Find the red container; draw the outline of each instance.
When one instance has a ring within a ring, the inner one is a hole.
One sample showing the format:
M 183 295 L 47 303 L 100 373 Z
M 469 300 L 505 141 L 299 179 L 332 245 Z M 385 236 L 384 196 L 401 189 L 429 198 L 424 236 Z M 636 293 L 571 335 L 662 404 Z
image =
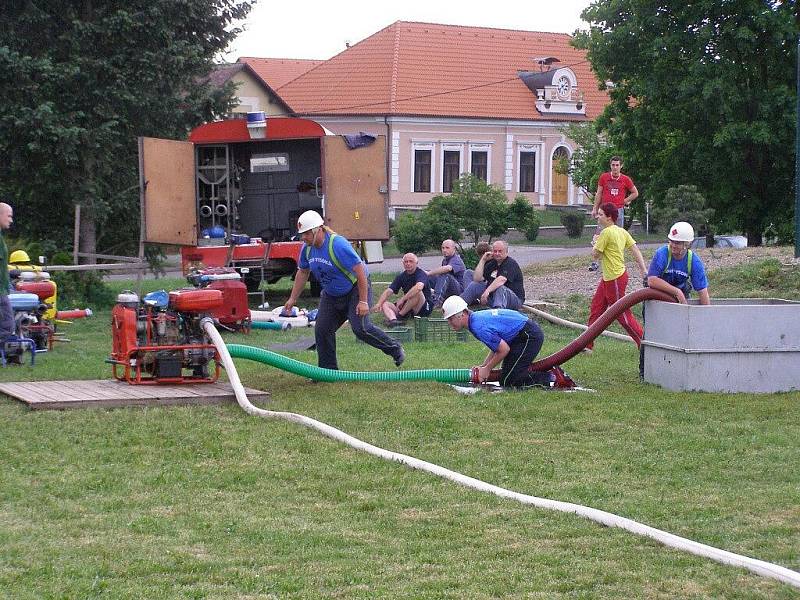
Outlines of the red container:
M 56 291 L 56 285 L 51 281 L 31 281 L 27 282 L 20 282 L 16 284 L 16 290 L 36 294 L 40 301 L 42 301 L 53 296 Z
M 221 307 L 223 303 L 223 296 L 221 290 L 205 288 L 203 289 L 186 289 L 169 292 L 169 302 L 172 307 L 181 312 L 192 312 L 196 313 L 207 312 L 211 312 Z
M 222 293 L 223 299 L 222 306 L 212 311 L 212 315 L 220 321 L 223 325 L 232 326 L 239 326 L 249 324 L 251 316 L 248 304 L 247 287 L 241 280 L 217 280 L 210 283 L 205 289 L 214 290 L 218 290 Z

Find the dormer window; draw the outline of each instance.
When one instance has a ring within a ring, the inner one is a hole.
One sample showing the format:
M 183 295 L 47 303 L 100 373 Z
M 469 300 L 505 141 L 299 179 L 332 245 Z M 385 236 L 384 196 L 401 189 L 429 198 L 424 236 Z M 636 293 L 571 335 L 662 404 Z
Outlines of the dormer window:
M 543 114 L 566 114 L 585 115 L 585 106 L 583 100 L 583 94 L 578 90 L 577 81 L 574 71 L 567 67 L 543 71 L 519 71 L 518 76 L 535 95 L 536 99 L 536 109 Z

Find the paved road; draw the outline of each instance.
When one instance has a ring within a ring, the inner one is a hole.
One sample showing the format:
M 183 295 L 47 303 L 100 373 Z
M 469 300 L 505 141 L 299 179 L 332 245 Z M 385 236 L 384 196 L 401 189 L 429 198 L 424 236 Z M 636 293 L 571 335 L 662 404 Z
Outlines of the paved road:
M 529 246 L 513 245 L 509 248 L 509 256 L 513 258 L 523 267 L 532 264 L 544 262 L 568 256 L 583 255 L 587 256 L 587 265 L 590 260 L 590 249 L 586 247 L 563 247 Z M 386 258 L 383 263 L 369 265 L 370 272 L 376 273 L 391 272 L 398 272 L 403 269 L 401 258 Z M 419 258 L 419 265 L 425 270 L 429 270 L 441 264 L 441 255 L 423 256 Z

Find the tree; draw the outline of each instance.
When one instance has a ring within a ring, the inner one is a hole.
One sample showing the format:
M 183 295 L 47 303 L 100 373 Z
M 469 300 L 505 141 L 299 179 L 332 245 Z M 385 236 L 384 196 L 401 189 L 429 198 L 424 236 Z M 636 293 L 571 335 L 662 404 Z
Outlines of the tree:
M 399 249 L 405 252 L 421 252 L 430 248 L 438 248 L 444 239 L 453 239 L 459 247 L 459 253 L 464 254 L 460 242 L 464 230 L 475 245 L 485 235 L 491 240 L 507 232 L 509 221 L 509 208 L 503 191 L 470 174 L 463 174 L 453 185 L 453 193 L 436 195 L 418 215 L 404 215 L 396 221 L 393 234 Z
M 611 101 L 596 125 L 624 155 L 628 171 L 636 173 L 637 188 L 662 204 L 666 190 L 680 184 L 696 185 L 715 210 L 715 222 L 722 228 L 743 229 L 751 244 L 759 244 L 766 224 L 792 219 L 795 113 L 795 42 L 798 31 L 794 18 L 795 3 L 775 0 L 742 0 L 735 2 L 665 0 L 657 4 L 643 0 L 595 0 L 581 16 L 592 25 L 589 31 L 576 36 L 576 45 L 588 49 L 588 58 L 599 80 L 614 82 L 609 91 Z
M 482 236 L 488 236 L 489 240 L 505 233 L 508 228 L 508 209 L 505 193 L 500 189 L 471 174 L 467 173 L 462 175 L 453 185 L 452 194 L 435 196 L 423 211 L 423 217 L 426 221 L 433 218 L 450 223 L 455 230 L 464 229 L 475 245 Z M 433 243 L 438 245 L 443 237 Z
M 137 136 L 185 138 L 188 129 L 229 110 L 234 91 L 231 87 L 215 88 L 206 82 L 215 58 L 240 32 L 230 24 L 246 16 L 252 3 L 238 0 L 69 0 L 50 2 L 32 0 L 6 4 L 0 16 L 0 85 L 5 92 L 0 115 L 0 193 L 15 205 L 16 226 L 27 236 L 50 238 L 63 248 L 71 245 L 73 205 L 82 204 L 81 252 L 95 252 L 97 247 L 118 253 L 134 250 L 139 230 Z
M 710 224 L 713 220 L 714 210 L 707 207 L 706 199 L 697 190 L 696 186 L 681 185 L 666 190 L 664 207 L 658 207 L 651 212 L 651 225 L 655 231 L 662 232 L 666 236 L 671 225 L 678 221 L 686 221 L 693 225 L 697 236 L 710 234 Z

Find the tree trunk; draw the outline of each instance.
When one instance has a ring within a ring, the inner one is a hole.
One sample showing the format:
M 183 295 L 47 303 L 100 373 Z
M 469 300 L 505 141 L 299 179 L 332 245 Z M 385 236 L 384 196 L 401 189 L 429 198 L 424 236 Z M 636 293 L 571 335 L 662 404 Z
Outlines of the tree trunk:
M 88 210 L 82 210 L 81 215 L 80 226 L 79 231 L 80 235 L 79 246 L 79 252 L 84 253 L 96 253 L 96 225 L 93 213 Z M 85 264 L 91 262 L 89 258 L 79 257 L 79 264 Z

